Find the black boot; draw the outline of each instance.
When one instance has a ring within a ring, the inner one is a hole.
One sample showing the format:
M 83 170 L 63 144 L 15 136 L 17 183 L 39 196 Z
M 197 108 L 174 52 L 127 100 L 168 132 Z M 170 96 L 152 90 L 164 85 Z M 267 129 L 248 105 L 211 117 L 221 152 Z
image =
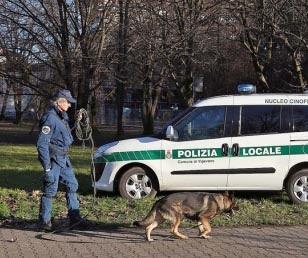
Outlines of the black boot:
M 85 230 L 89 228 L 89 224 L 87 220 L 83 218 L 79 215 L 78 216 L 72 217 L 70 219 L 70 229 L 83 230 Z
M 46 222 L 42 222 L 42 221 L 37 224 L 37 228 L 42 231 L 49 232 L 53 231 L 52 230 L 52 225 L 51 221 Z
M 79 209 L 73 209 L 68 211 L 68 216 L 70 220 L 70 229 L 85 230 L 89 228 L 89 224 L 87 220 L 85 218 L 81 217 Z

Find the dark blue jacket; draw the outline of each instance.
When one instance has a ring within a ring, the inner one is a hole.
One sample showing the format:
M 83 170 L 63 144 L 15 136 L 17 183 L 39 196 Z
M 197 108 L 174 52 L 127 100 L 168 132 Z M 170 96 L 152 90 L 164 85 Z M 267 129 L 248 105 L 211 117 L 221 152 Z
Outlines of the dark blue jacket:
M 59 111 L 57 107 L 53 106 L 43 115 L 40 121 L 40 132 L 37 143 L 38 157 L 45 171 L 46 170 L 51 169 L 51 161 L 53 160 L 62 167 L 68 166 L 72 166 L 71 165 L 68 155 L 69 146 L 73 143 L 73 139 L 70 128 L 68 122 L 68 117 L 66 112 Z

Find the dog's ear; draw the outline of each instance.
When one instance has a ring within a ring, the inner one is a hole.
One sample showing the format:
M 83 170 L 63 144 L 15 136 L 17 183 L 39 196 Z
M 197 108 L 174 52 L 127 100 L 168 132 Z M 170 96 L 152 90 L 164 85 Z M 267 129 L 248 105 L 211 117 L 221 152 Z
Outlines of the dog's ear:
M 225 196 L 229 196 L 229 192 L 227 191 L 226 191 L 222 194 Z

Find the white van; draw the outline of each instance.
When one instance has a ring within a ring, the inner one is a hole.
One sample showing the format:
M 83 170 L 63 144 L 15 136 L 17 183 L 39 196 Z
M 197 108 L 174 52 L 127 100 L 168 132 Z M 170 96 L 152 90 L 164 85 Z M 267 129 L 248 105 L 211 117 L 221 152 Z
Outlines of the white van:
M 154 137 L 144 137 L 113 142 L 102 146 L 95 152 L 96 175 L 95 189 L 106 191 L 119 191 L 122 197 L 138 199 L 148 196 L 155 196 L 157 191 L 208 190 L 286 190 L 291 200 L 296 203 L 308 202 L 308 95 L 302 94 L 247 94 L 255 88 L 251 85 L 241 85 L 239 89 L 247 93 L 243 95 L 234 95 L 213 97 L 200 101 L 174 119 L 160 134 Z

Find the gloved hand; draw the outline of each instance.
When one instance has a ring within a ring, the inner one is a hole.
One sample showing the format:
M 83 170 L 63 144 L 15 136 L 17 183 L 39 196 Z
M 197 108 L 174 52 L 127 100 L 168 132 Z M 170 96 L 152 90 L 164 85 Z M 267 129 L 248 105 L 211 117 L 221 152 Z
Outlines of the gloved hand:
M 75 116 L 75 120 L 79 122 L 80 121 L 81 121 L 83 117 L 82 113 L 78 110 L 77 109 Z

